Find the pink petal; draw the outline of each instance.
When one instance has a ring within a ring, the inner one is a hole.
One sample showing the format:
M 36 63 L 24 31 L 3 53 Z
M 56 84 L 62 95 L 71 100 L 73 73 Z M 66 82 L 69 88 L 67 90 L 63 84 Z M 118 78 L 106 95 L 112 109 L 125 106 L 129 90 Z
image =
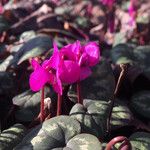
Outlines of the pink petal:
M 84 52 L 81 56 L 78 63 L 80 67 L 81 66 L 89 66 L 89 59 L 88 54 Z
M 60 50 L 62 54 L 63 53 L 66 54 L 64 55 L 68 57 L 68 60 L 75 60 L 73 61 L 78 60 L 78 57 L 81 53 L 81 49 L 82 51 L 80 41 L 76 41 L 75 43 L 71 44 L 69 44 L 65 46 Z
M 62 63 L 59 68 L 58 71 L 59 76 L 62 82 L 67 84 L 71 84 L 77 82 L 79 80 L 80 74 L 80 68 L 78 64 L 73 61 L 68 61 L 70 60 L 66 61 L 62 62 Z
M 52 85 L 54 89 L 55 92 L 61 95 L 62 95 L 62 85 L 61 81 L 58 76 L 59 75 L 56 75 L 54 80 L 55 80 Z
M 100 56 L 100 51 L 98 46 L 95 42 L 92 42 L 88 43 L 88 44 L 84 46 L 84 52 L 88 54 L 87 55 L 89 56 L 89 66 L 93 66 L 97 64 L 99 62 Z
M 34 91 L 39 91 L 46 83 L 47 82 L 49 81 L 50 75 L 48 72 L 47 73 L 45 69 L 44 69 L 40 66 L 39 65 L 38 69 L 35 70 L 30 76 L 29 82 L 30 86 L 30 88 Z
M 38 69 L 40 66 L 40 64 L 34 59 L 32 59 L 31 64 L 34 70 Z
M 55 42 L 53 43 L 54 51 L 53 49 L 53 54 L 50 58 L 50 59 L 44 61 L 43 65 L 41 66 L 45 68 L 50 68 L 57 69 L 58 67 L 59 62 L 60 60 L 60 56 L 58 48 Z
M 83 80 L 90 76 L 92 73 L 91 69 L 88 67 L 81 67 L 80 72 L 80 80 Z
M 57 69 L 58 67 L 58 65 L 60 61 L 60 56 L 58 48 L 55 42 L 53 44 L 54 50 L 53 54 L 50 59 L 50 63 L 49 61 L 51 67 L 54 69 Z

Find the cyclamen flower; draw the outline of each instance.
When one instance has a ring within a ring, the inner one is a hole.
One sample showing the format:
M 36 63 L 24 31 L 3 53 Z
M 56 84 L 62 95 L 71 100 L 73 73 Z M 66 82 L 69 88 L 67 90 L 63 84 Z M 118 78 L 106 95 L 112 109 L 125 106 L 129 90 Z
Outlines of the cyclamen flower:
M 82 80 L 88 77 L 89 75 L 90 77 L 91 71 L 90 67 L 91 67 L 95 65 L 99 62 L 100 57 L 100 53 L 98 45 L 94 42 L 91 42 L 85 45 L 86 46 L 81 46 L 80 42 L 78 41 L 75 42 L 75 43 L 67 45 L 67 46 L 64 47 L 59 51 L 64 54 L 64 58 L 65 56 L 66 58 L 76 62 L 80 67 L 80 76 L 79 80 Z
M 32 61 L 32 65 L 34 69 L 34 71 L 30 76 L 30 86 L 33 91 L 39 91 L 46 83 L 50 83 L 58 94 L 62 95 L 62 84 L 71 84 L 75 82 L 79 79 L 80 68 L 78 64 L 71 60 L 64 60 L 63 56 L 59 51 L 55 43 L 54 44 L 54 52 L 52 56 L 49 60 L 45 60 L 41 66 L 34 60 Z

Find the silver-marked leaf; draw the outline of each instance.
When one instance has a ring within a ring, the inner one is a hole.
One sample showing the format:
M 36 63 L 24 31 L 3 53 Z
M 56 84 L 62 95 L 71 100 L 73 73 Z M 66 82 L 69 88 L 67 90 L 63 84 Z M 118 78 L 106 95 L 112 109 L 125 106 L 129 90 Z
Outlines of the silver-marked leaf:
M 94 136 L 90 134 L 85 134 L 85 133 L 83 134 L 79 134 L 74 137 L 67 143 L 67 147 L 71 148 L 69 149 L 72 150 L 101 150 L 102 148 L 102 146 L 97 137 Z
M 20 36 L 20 40 L 23 41 L 27 41 L 31 39 L 36 37 L 36 32 L 32 30 L 28 31 L 26 31 L 21 34 Z
M 17 144 L 21 142 L 21 141 L 25 135 L 27 130 L 26 129 L 23 125 L 19 124 L 15 124 L 15 125 L 6 130 L 3 131 L 0 135 L 0 150 L 12 150 Z
M 113 130 L 126 126 L 130 126 L 133 120 L 133 116 L 130 110 L 127 106 L 127 105 L 122 102 L 118 101 L 116 101 L 114 106 L 113 108 L 111 122 L 112 130 Z
M 13 104 L 19 106 L 19 109 L 15 112 L 15 116 L 17 120 L 25 122 L 31 121 L 38 115 L 40 110 L 40 106 L 41 92 L 39 92 L 35 93 L 29 90 L 27 91 L 26 91 L 14 97 L 12 101 L 13 101 Z M 45 96 L 46 98 L 49 94 L 50 90 L 47 88 L 45 88 Z
M 133 150 L 149 150 L 150 146 L 150 133 L 144 132 L 137 132 L 133 134 L 129 137 L 129 141 L 130 140 Z
M 137 93 L 134 95 L 133 96 L 131 99 L 131 103 L 130 104 L 134 112 L 137 112 L 135 113 L 139 114 L 144 117 L 148 119 L 150 119 L 150 91 L 142 91 L 138 93 Z
M 51 119 L 47 120 L 42 124 L 33 129 L 23 140 L 15 149 L 15 150 L 19 150 L 21 149 L 26 150 L 24 149 L 33 150 L 46 150 L 56 148 L 64 147 L 70 139 L 74 137 L 76 135 L 81 133 L 81 129 L 80 125 L 78 121 L 68 116 L 59 116 Z
M 94 135 L 98 137 L 104 137 L 106 132 L 106 121 L 108 117 L 109 105 L 109 103 L 104 101 L 100 101 L 94 100 L 86 99 L 83 101 L 83 105 L 79 104 L 74 105 L 70 112 L 70 116 L 76 119 L 81 123 L 82 131 L 82 132 L 87 133 L 93 134 Z
M 17 66 L 15 65 L 19 64 L 28 59 L 34 57 L 44 54 L 46 51 L 50 50 L 51 47 L 52 49 L 52 41 L 49 36 L 44 35 L 40 35 L 30 40 L 23 44 L 23 45 L 15 55 L 14 54 L 14 59 L 11 61 L 9 65 L 12 66 L 10 65 Z
M 111 57 L 113 62 L 117 64 L 123 64 L 121 63 L 125 64 L 128 63 L 133 64 L 134 56 L 133 51 L 133 47 L 127 44 L 119 44 L 115 46 L 111 51 Z

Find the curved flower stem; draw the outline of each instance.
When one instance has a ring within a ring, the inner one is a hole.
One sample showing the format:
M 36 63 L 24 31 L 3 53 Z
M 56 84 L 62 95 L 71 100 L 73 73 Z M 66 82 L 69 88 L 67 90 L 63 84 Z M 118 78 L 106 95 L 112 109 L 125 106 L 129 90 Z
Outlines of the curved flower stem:
M 131 150 L 132 149 L 130 141 L 125 137 L 123 136 L 120 136 L 113 138 L 107 145 L 105 150 L 111 150 L 114 145 L 119 142 L 124 142 L 120 145 L 119 150 Z
M 40 113 L 41 114 L 40 116 L 40 120 L 41 124 L 45 119 L 45 115 L 44 104 L 44 86 L 42 87 L 41 96 L 41 100 Z
M 120 87 L 123 81 L 126 74 L 128 65 L 126 64 L 120 64 L 121 72 L 118 80 L 117 83 L 114 93 L 114 94 L 110 103 L 110 110 L 108 115 L 107 124 L 107 133 L 110 133 L 111 128 L 110 130 L 111 127 L 110 126 L 111 117 L 114 104 L 115 99 L 118 93 Z
M 83 102 L 81 96 L 81 85 L 79 80 L 77 83 L 77 93 L 78 103 L 83 104 Z
M 62 102 L 62 95 L 58 94 L 57 105 L 57 116 L 61 115 L 62 109 L 61 110 Z

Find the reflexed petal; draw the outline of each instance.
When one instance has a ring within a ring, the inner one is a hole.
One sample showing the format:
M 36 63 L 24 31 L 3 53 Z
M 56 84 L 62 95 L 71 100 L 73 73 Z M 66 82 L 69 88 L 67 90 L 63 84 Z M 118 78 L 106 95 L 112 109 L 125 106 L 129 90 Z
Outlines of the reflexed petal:
M 79 80 L 80 74 L 80 68 L 78 64 L 73 61 L 66 61 L 62 62 L 58 70 L 58 73 L 60 78 L 63 83 L 71 84 Z
M 50 75 L 48 72 L 46 72 L 45 68 L 44 70 L 41 66 L 33 72 L 30 76 L 29 82 L 30 86 L 30 88 L 34 91 L 39 91 L 46 83 L 47 82 L 49 81 Z
M 88 54 L 84 52 L 81 56 L 78 63 L 80 67 L 83 66 L 89 66 L 89 59 Z
M 54 50 L 53 54 L 50 59 L 49 64 L 50 62 L 50 67 L 54 68 L 52 69 L 57 69 L 58 67 L 59 62 L 60 60 L 60 56 L 58 48 L 55 42 L 53 44 Z
M 61 81 L 58 76 L 59 75 L 55 76 L 52 86 L 53 86 L 55 92 L 61 95 L 62 95 L 62 85 Z
M 92 72 L 90 68 L 88 67 L 81 67 L 80 72 L 80 81 L 85 79 L 90 76 Z
M 60 50 L 62 54 L 63 52 L 65 56 L 69 58 L 66 60 L 75 60 L 73 61 L 78 60 L 78 56 L 81 52 L 81 46 L 80 41 L 76 41 L 75 43 L 71 44 L 69 44 L 65 46 Z
M 86 52 L 89 57 L 88 60 L 89 58 L 88 62 L 89 60 L 89 66 L 93 66 L 97 64 L 99 62 L 100 56 L 100 51 L 98 46 L 95 42 L 92 42 L 88 43 L 88 44 L 84 46 L 84 49 L 83 47 L 85 54 Z
M 39 66 L 40 68 L 40 64 L 34 59 L 32 59 L 31 64 L 34 70 L 36 70 Z

